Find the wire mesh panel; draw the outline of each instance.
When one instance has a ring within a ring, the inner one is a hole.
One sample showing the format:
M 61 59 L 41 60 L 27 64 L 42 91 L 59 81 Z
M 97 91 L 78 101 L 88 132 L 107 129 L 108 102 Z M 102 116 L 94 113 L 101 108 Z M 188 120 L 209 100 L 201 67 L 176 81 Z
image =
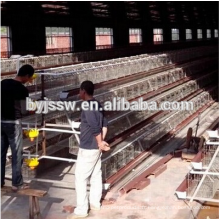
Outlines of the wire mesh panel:
M 213 176 L 209 175 L 207 175 L 203 181 L 203 182 L 196 195 L 195 196 L 195 197 L 206 198 L 213 198 L 216 192 L 216 185 L 218 185 L 218 179 L 213 178 Z M 203 176 L 204 175 L 198 174 L 189 174 L 188 177 L 188 181 L 187 196 L 193 196 Z
M 30 166 L 29 168 L 25 162 L 24 161 L 22 168 L 22 174 L 24 182 L 28 182 L 32 180 L 36 177 L 36 169 L 31 169 Z
M 218 142 L 216 142 L 216 145 L 212 144 L 208 144 L 206 140 L 206 144 L 205 142 L 202 152 L 203 150 L 203 156 L 204 154 L 202 161 L 202 165 L 205 167 L 207 167 L 211 161 L 218 147 Z M 214 170 L 214 172 L 219 172 L 219 156 L 218 154 L 211 168 L 209 169 Z M 210 137 L 210 141 L 209 139 L 208 142 L 214 141 L 213 140 L 212 141 Z M 214 137 L 213 139 L 215 140 Z M 214 142 L 215 144 L 215 141 Z
M 1 72 L 3 73 L 7 72 L 11 72 L 12 70 L 16 70 L 16 63 L 12 58 L 11 60 L 5 59 L 1 59 Z
M 112 156 L 109 160 L 109 164 L 108 162 L 109 167 L 108 170 L 110 174 L 113 174 L 117 172 L 117 157 L 116 156 Z
M 131 98 L 135 97 L 135 93 L 133 89 L 133 86 L 128 86 L 127 88 L 126 86 L 127 93 L 126 91 L 127 97 L 128 99 L 128 97 Z
M 76 138 L 75 135 L 71 135 L 73 136 L 69 137 L 69 153 L 75 155 L 77 155 L 79 150 L 79 143 L 78 143 Z
M 134 142 L 133 146 L 134 144 L 134 152 L 135 156 L 134 154 L 135 157 L 139 155 L 143 150 L 143 148 L 141 142 L 142 141 L 138 141 Z
M 131 141 L 136 136 L 130 136 L 131 140 L 130 145 L 126 140 L 125 145 L 125 149 L 122 144 L 121 148 L 124 148 L 120 152 L 119 156 L 116 158 L 117 152 L 112 159 L 111 157 L 104 162 L 105 166 L 105 179 L 116 172 L 115 169 L 126 162 L 127 163 L 138 155 L 142 151 L 147 149 L 155 143 L 161 138 L 168 132 L 175 128 L 179 124 L 189 116 L 189 111 L 175 111 L 163 116 L 167 118 L 165 120 L 157 123 L 153 123 L 152 125 L 148 125 L 147 130 L 145 127 L 145 133 L 140 136 L 135 141 Z M 128 120 L 125 120 L 123 117 L 121 122 L 118 120 L 114 121 L 114 123 L 110 123 L 110 126 L 112 126 L 112 129 L 108 129 L 111 131 L 115 127 L 120 128 L 120 124 L 126 122 L 127 126 L 122 129 L 121 132 L 126 129 L 138 122 L 140 117 L 143 121 L 144 112 L 133 112 L 134 116 L 129 114 L 126 116 Z M 216 181 L 215 179 L 209 183 L 208 182 L 208 187 L 216 187 Z M 198 97 L 205 95 L 202 93 L 196 97 L 191 100 L 197 101 Z M 116 135 L 113 131 L 111 135 Z M 207 99 L 206 101 L 204 104 L 207 104 Z M 133 117 L 135 120 L 132 121 Z
M 182 62 L 194 58 L 200 57 L 206 55 L 206 56 L 214 54 L 216 52 L 216 48 L 211 46 L 205 46 L 203 47 L 195 48 L 191 49 L 187 49 L 176 51 L 167 51 L 166 54 L 158 53 L 150 56 L 146 54 L 139 55 L 127 58 L 119 58 L 123 61 L 135 59 L 141 60 L 140 66 L 135 67 L 140 71 L 148 71 L 148 67 L 150 69 L 164 65 L 168 64 L 170 61 L 175 62 Z M 21 57 L 19 58 L 21 65 L 27 63 L 33 65 L 34 68 L 45 68 L 53 66 L 62 65 L 66 65 L 71 63 L 80 61 L 86 62 L 94 60 L 107 59 L 111 59 L 111 52 L 113 56 L 116 50 L 107 52 L 99 50 L 99 51 L 74 53 L 62 54 L 47 55 L 36 57 L 28 57 L 30 58 Z M 1 59 L 1 73 L 16 71 L 16 64 L 18 59 Z M 151 63 L 150 59 L 153 55 L 154 58 Z M 125 50 L 126 54 L 129 51 Z M 124 51 L 120 49 L 119 51 Z M 147 59 L 149 61 L 146 63 Z
M 121 88 L 115 92 L 117 92 L 117 97 L 119 97 L 123 98 L 123 97 L 127 99 L 128 99 L 127 96 L 127 91 L 125 87 Z

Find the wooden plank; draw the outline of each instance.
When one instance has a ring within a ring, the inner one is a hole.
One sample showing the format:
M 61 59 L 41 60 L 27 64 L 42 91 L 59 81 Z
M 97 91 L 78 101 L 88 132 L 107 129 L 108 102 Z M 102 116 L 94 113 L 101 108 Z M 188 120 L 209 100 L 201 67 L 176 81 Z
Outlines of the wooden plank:
M 142 180 L 135 185 L 134 188 L 138 190 L 141 190 L 150 184 L 151 180 L 150 182 L 150 179 L 146 178 Z
M 155 177 L 155 178 L 161 174 L 161 173 L 167 169 L 167 164 L 162 164 L 164 165 L 159 166 L 156 170 L 152 172 L 152 175 L 156 176 Z
M 33 199 L 34 199 L 31 195 L 29 198 L 29 219 L 33 219 L 34 217 L 34 208 Z
M 1 192 L 10 193 L 11 192 L 15 192 L 13 191 L 11 186 L 4 186 L 1 188 Z
M 40 211 L 39 201 L 37 197 L 34 197 L 35 203 L 35 207 L 36 211 L 35 215 L 36 213 L 37 217 L 42 219 L 42 217 Z
M 23 189 L 18 191 L 17 190 L 18 194 L 30 196 L 42 197 L 46 195 L 47 193 L 47 191 L 40 190 L 34 189 Z

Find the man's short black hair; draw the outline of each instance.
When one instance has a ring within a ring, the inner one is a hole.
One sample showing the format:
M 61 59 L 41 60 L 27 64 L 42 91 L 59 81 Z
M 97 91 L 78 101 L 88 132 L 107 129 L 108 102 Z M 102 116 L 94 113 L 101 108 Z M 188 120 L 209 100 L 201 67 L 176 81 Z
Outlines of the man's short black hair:
M 32 77 L 34 73 L 34 69 L 31 65 L 27 64 L 26 64 L 22 66 L 19 70 L 17 75 L 22 77 L 28 75 L 30 77 Z
M 80 88 L 81 90 L 85 90 L 88 95 L 93 95 L 94 91 L 94 86 L 93 82 L 92 82 L 88 80 L 87 81 L 83 81 L 81 84 Z

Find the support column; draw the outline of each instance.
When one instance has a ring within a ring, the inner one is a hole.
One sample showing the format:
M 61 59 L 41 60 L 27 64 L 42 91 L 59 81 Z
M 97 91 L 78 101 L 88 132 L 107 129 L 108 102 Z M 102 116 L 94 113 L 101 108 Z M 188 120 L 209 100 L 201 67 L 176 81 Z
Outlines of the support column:
M 168 26 L 163 29 L 164 34 L 163 32 L 164 39 L 164 43 L 171 42 L 172 42 L 171 35 L 171 27 Z
M 195 28 L 192 28 L 192 40 L 197 40 L 197 28 L 193 27 Z
M 18 54 L 23 55 L 30 54 L 37 55 L 46 54 L 46 44 L 45 27 L 37 22 L 29 22 L 31 21 L 25 22 L 24 20 L 20 20 L 20 23 L 18 20 L 18 23 L 14 24 L 11 27 L 12 41 L 12 48 L 13 54 Z
M 202 37 L 203 35 L 202 39 L 205 40 L 207 39 L 207 29 L 206 28 L 202 28 Z
M 6 11 L 2 11 L 2 15 L 1 26 L 9 26 L 11 31 L 12 47 L 13 54 L 17 54 L 24 55 L 29 54 L 38 55 L 46 53 L 46 44 L 45 29 L 45 25 L 43 19 L 43 12 L 41 7 L 38 2 L 29 2 L 29 4 L 23 2 L 15 7 L 13 3 L 11 3 L 11 10 Z
M 153 44 L 153 27 L 150 25 L 145 27 L 142 29 L 142 36 L 143 44 L 146 45 Z
M 186 31 L 185 27 L 180 27 L 179 30 L 179 41 L 186 41 Z
M 96 49 L 95 42 L 95 27 L 92 23 L 84 21 L 79 21 L 76 26 L 73 27 L 73 44 L 74 52 L 89 51 L 95 50 Z
M 127 15 L 126 13 L 125 6 L 124 2 L 118 2 L 117 5 L 113 3 L 112 5 L 111 3 L 111 11 L 113 18 L 113 37 L 114 41 L 113 43 L 114 47 L 124 47 L 129 46 L 129 27 L 127 19 Z

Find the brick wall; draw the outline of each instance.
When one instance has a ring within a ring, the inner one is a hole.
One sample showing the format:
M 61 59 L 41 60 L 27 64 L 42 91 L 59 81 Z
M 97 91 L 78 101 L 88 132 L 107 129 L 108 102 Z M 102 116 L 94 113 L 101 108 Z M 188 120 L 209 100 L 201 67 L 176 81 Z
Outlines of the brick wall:
M 66 52 L 70 51 L 71 44 L 70 43 L 70 37 L 68 36 L 55 36 L 47 38 L 47 43 L 46 47 L 47 51 L 50 50 L 68 49 L 64 52 Z M 111 37 L 113 36 L 104 35 L 102 36 L 96 36 L 96 46 L 103 45 L 111 45 Z M 1 52 L 7 52 L 8 50 L 7 38 L 3 37 L 1 37 Z M 130 35 L 130 43 L 137 43 L 138 41 L 138 36 L 136 35 Z
M 129 37 L 129 43 L 141 43 L 141 41 L 139 39 L 139 35 L 135 34 L 131 34 Z
M 8 47 L 7 38 L 1 37 L 1 50 L 2 52 L 5 51 L 3 52 L 8 51 Z
M 96 46 L 103 45 L 111 45 L 111 36 L 105 35 L 103 36 L 96 36 Z
M 49 37 L 47 40 L 47 42 L 46 49 L 50 49 L 65 48 L 70 48 L 71 46 L 70 41 L 70 37 L 68 36 L 52 36 L 54 37 Z

